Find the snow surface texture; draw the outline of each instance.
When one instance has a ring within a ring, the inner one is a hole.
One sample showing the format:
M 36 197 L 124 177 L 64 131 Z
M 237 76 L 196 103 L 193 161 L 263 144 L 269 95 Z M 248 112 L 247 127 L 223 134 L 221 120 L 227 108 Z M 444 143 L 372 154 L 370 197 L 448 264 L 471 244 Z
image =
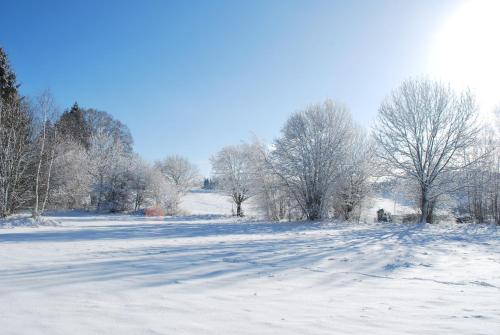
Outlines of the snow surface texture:
M 273 223 L 247 220 L 242 221 L 229 217 L 205 214 L 171 218 L 149 218 L 120 215 L 98 216 L 65 213 L 48 219 L 60 222 L 59 226 L 21 227 L 0 230 L 0 333 L 4 335 L 19 334 L 276 334 L 500 334 L 500 234 L 497 227 L 473 225 L 422 225 L 314 223 Z

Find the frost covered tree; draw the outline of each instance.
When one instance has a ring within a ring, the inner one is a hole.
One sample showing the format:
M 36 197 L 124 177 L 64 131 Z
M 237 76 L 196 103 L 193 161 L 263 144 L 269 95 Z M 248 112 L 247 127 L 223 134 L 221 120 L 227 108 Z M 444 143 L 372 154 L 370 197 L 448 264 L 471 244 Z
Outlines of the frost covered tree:
M 85 123 L 89 130 L 91 135 L 101 132 L 105 133 L 115 141 L 120 143 L 124 151 L 130 154 L 133 152 L 133 137 L 128 127 L 120 121 L 114 118 L 106 112 L 90 108 L 90 109 L 83 109 Z
M 147 202 L 148 198 L 148 191 L 151 185 L 152 181 L 152 168 L 149 163 L 137 155 L 133 155 L 130 164 L 130 172 L 129 185 L 130 189 L 133 194 L 133 206 L 135 211 L 141 209 L 142 205 Z
M 126 153 L 120 140 L 108 132 L 104 129 L 99 129 L 92 136 L 90 142 L 90 148 L 88 152 L 88 172 L 92 177 L 93 183 L 93 190 L 96 208 L 98 211 L 103 209 L 118 210 L 122 207 L 118 202 L 124 199 L 123 188 L 125 184 L 124 178 L 126 173 L 127 165 Z
M 290 219 L 301 216 L 296 214 L 296 202 L 288 191 L 285 184 L 278 175 L 274 172 L 269 159 L 271 153 L 271 149 L 256 139 L 249 147 L 248 159 L 250 160 L 250 170 L 252 194 L 254 194 L 255 202 L 268 219 L 276 221 L 286 219 Z
M 252 188 L 252 180 L 251 168 L 250 149 L 247 144 L 239 144 L 241 145 L 226 146 L 211 158 L 212 170 L 213 175 L 217 181 L 217 187 L 223 192 L 230 196 L 236 206 L 236 215 L 240 217 L 243 216 L 242 204 L 253 195 Z
M 92 181 L 92 177 L 88 168 L 91 164 L 88 153 L 84 146 L 78 141 L 74 141 L 67 139 L 57 144 L 57 153 L 54 161 L 53 186 L 51 189 L 51 198 L 50 204 L 55 208 L 75 209 L 80 208 L 88 208 L 90 205 L 90 197 Z
M 335 187 L 333 199 L 333 207 L 336 215 L 345 220 L 359 220 L 362 202 L 366 198 L 370 191 L 370 184 L 369 180 L 373 175 L 373 152 L 374 146 L 364 131 L 359 128 L 353 128 L 351 135 L 346 145 L 347 149 L 345 159 L 345 168 L 339 177 Z
M 461 153 L 470 149 L 474 144 L 479 130 L 476 123 L 477 113 L 477 108 L 472 94 L 468 91 L 458 94 L 451 90 L 450 86 L 428 80 L 407 80 L 397 89 L 381 104 L 376 124 L 373 130 L 375 140 L 378 145 L 377 155 L 386 165 L 392 175 L 401 178 L 407 178 L 419 185 L 419 192 L 420 222 L 432 222 L 433 209 L 439 196 L 447 192 L 455 173 L 467 165 Z
M 57 110 L 52 94 L 48 91 L 44 91 L 37 99 L 34 107 L 35 121 L 36 137 L 34 143 L 34 161 L 35 165 L 34 180 L 34 202 L 32 212 L 32 216 L 35 218 L 39 217 L 44 211 L 49 198 L 52 175 L 53 165 L 57 149 L 58 134 L 57 129 L 53 124 L 53 120 L 56 116 Z
M 184 157 L 177 155 L 174 155 L 157 162 L 157 167 L 162 173 L 166 180 L 177 188 L 180 193 L 185 193 L 194 187 L 200 185 L 200 180 L 198 168 Z
M 164 205 L 168 213 L 172 214 L 176 214 L 182 197 L 192 188 L 200 184 L 200 179 L 197 167 L 185 158 L 177 155 L 172 155 L 156 163 L 155 166 L 161 173 L 166 183 L 163 187 L 166 197 L 164 200 Z
M 178 208 L 172 208 L 172 186 L 166 180 L 162 173 L 155 164 L 150 173 L 151 182 L 148 188 L 148 192 L 153 206 L 162 208 L 171 214 L 173 209 L 175 210 Z
M 108 170 L 104 185 L 104 192 L 105 208 L 112 212 L 120 212 L 132 209 L 132 205 L 134 200 L 134 196 L 131 185 L 131 169 L 132 157 L 126 155 L 119 151 L 115 160 Z M 118 151 L 123 150 L 122 146 L 115 149 Z
M 467 167 L 460 173 L 457 182 L 457 191 L 453 194 L 456 201 L 456 205 L 454 209 L 460 220 L 472 220 L 476 222 L 491 222 L 500 223 L 500 145 L 499 127 L 500 115 L 497 111 L 495 126 L 490 125 L 483 128 L 479 134 L 477 143 L 472 150 L 463 153 L 464 159 L 467 163 Z
M 317 104 L 295 113 L 289 118 L 281 132 L 281 137 L 275 141 L 271 159 L 273 170 L 281 179 L 286 186 L 288 191 L 295 200 L 308 220 L 316 220 L 327 216 L 335 186 L 346 167 L 346 156 L 349 149 L 348 145 L 352 134 L 353 125 L 350 114 L 346 108 L 327 99 L 323 104 Z

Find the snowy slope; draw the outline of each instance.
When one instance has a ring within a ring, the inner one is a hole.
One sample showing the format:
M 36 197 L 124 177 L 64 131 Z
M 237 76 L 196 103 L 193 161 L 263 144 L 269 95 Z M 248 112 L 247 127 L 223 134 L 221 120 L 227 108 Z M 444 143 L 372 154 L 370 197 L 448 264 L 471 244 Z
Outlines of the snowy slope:
M 198 189 L 194 189 L 182 198 L 180 207 L 181 211 L 189 215 L 220 215 L 229 216 L 233 214 L 234 206 L 230 197 L 214 191 L 209 191 Z M 391 199 L 379 197 L 374 197 L 365 200 L 362 207 L 361 221 L 366 222 L 373 222 L 376 217 L 376 212 L 381 208 L 394 214 L 406 214 L 415 212 L 413 208 L 396 203 Z M 242 204 L 246 216 L 255 217 L 263 217 L 263 213 L 259 209 L 254 199 L 251 198 Z
M 404 205 L 391 199 L 380 197 L 372 197 L 364 200 L 362 207 L 362 211 L 361 220 L 367 222 L 373 222 L 376 217 L 376 214 L 379 209 L 383 209 L 387 212 L 389 212 L 393 215 L 410 214 L 415 213 L 415 209 Z
M 389 224 L 279 223 L 240 221 L 233 218 L 201 215 L 171 218 L 150 218 L 114 215 L 110 216 L 55 216 L 60 225 L 52 227 L 0 229 L 0 322 L 2 335 L 31 334 L 315 334 L 500 334 L 500 231 L 494 226 L 396 225 Z
M 213 191 L 209 191 L 198 189 L 194 189 L 182 198 L 180 208 L 185 212 L 192 215 L 232 215 L 235 210 L 233 203 L 230 197 Z M 243 203 L 243 209 L 246 216 L 258 216 L 259 212 L 252 198 Z

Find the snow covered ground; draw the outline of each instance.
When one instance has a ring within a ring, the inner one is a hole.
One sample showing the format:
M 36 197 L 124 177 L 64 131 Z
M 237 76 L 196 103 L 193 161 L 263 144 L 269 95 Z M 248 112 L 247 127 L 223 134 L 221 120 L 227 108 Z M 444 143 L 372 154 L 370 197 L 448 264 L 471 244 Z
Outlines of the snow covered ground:
M 200 189 L 194 189 L 182 198 L 180 206 L 182 211 L 192 215 L 233 215 L 236 209 L 235 208 L 230 197 L 213 191 Z M 243 203 L 243 209 L 246 216 L 259 216 L 260 213 L 252 197 Z
M 61 222 L 56 226 L 0 228 L 0 334 L 65 334 L 419 334 L 500 334 L 500 230 L 493 226 L 465 225 L 421 225 L 317 223 L 273 223 L 238 219 L 209 213 L 173 218 L 150 218 L 122 215 L 99 216 L 65 213 L 49 219 Z

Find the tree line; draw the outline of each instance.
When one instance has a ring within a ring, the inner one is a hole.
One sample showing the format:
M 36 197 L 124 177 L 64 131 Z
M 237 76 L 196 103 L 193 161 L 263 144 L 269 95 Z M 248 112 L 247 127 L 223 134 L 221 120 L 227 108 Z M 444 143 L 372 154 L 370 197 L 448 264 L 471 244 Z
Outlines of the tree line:
M 486 125 L 479 122 L 477 104 L 471 91 L 455 92 L 449 85 L 427 79 L 406 80 L 381 103 L 374 126 L 367 130 L 357 125 L 347 107 L 330 100 L 309 106 L 292 114 L 281 129 L 280 136 L 271 143 L 259 141 L 226 146 L 211 158 L 212 176 L 203 180 L 203 189 L 216 189 L 228 195 L 234 201 L 237 216 L 244 216 L 243 204 L 252 197 L 269 219 L 281 220 L 338 218 L 344 220 L 360 220 L 362 205 L 375 189 L 388 185 L 393 195 L 397 193 L 414 206 L 419 216 L 412 219 L 417 222 L 435 222 L 441 209 L 451 211 L 459 220 L 500 223 L 500 205 L 499 201 L 500 165 L 498 123 Z M 178 214 L 180 200 L 186 192 L 202 183 L 197 168 L 182 156 L 170 156 L 151 165 L 133 151 L 133 139 L 128 127 L 107 113 L 76 104 L 60 113 L 49 90 L 34 98 L 23 97 L 4 51 L 0 47 L 0 216 L 4 217 L 22 209 L 30 209 L 34 217 L 39 217 L 46 209 L 94 209 L 100 211 L 136 211 L 149 207 L 161 209 L 161 213 Z

